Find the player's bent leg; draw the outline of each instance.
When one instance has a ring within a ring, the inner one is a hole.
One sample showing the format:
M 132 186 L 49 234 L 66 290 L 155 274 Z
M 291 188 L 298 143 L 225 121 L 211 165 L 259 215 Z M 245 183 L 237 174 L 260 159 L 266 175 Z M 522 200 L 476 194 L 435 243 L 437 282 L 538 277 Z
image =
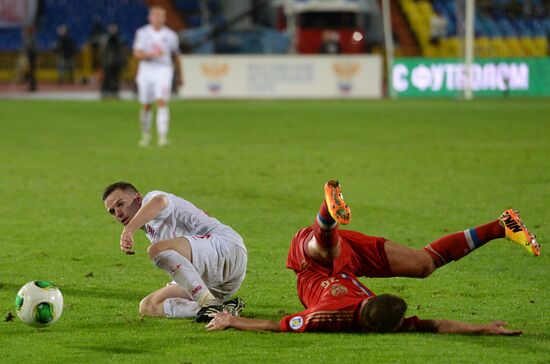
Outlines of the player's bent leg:
M 165 315 L 164 310 L 163 303 L 165 299 L 172 297 L 189 297 L 185 291 L 180 287 L 176 285 L 169 285 L 158 290 L 153 292 L 141 300 L 139 307 L 139 313 L 144 316 L 156 317 Z
M 195 317 L 200 307 L 198 303 L 193 301 L 191 296 L 183 289 L 179 285 L 171 284 L 150 294 L 141 301 L 139 309 L 141 315 L 145 316 L 156 317 L 185 318 Z
M 326 265 L 330 264 L 340 253 L 340 249 L 338 229 L 338 224 L 346 224 L 350 222 L 351 216 L 350 208 L 344 201 L 339 182 L 334 180 L 326 181 L 324 189 L 325 199 L 321 205 L 313 226 L 313 237 L 308 244 L 308 252 L 311 258 L 321 264 Z
M 148 255 L 156 266 L 166 271 L 179 286 L 183 289 L 197 302 L 202 306 L 216 304 L 217 301 L 191 262 L 192 258 L 192 251 L 188 240 L 183 237 L 172 239 L 157 242 L 151 245 L 148 250 Z
M 239 316 L 245 305 L 244 301 L 237 297 L 230 299 L 239 289 L 246 276 L 246 269 L 248 261 L 248 255 L 241 236 L 232 229 L 226 226 L 222 226 L 205 236 L 196 236 L 188 237 L 193 250 L 193 264 L 208 285 L 210 291 L 222 304 L 216 304 L 204 307 L 198 312 L 196 322 L 208 322 L 213 318 L 209 316 L 218 311 L 227 310 L 232 316 Z
M 188 240 L 182 236 L 178 238 L 170 239 L 157 242 L 149 246 L 147 252 L 151 260 L 162 251 L 169 250 L 173 250 L 177 252 L 191 262 L 192 262 L 192 251 L 191 246 Z
M 426 251 L 413 249 L 403 245 L 390 241 L 386 241 L 384 247 L 387 259 L 394 276 L 420 278 L 428 277 L 437 268 L 431 256 Z

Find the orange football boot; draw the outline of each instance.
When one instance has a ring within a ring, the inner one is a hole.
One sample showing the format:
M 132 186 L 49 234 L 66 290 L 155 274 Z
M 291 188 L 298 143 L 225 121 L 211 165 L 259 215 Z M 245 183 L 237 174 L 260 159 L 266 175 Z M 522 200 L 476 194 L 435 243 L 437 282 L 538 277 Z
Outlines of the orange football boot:
M 349 207 L 344 200 L 341 191 L 341 187 L 338 181 L 334 180 L 329 180 L 325 185 L 324 189 L 325 197 L 325 201 L 329 212 L 331 216 L 336 222 L 340 224 L 345 225 L 349 223 L 351 219 L 351 212 Z
M 505 228 L 506 239 L 524 247 L 529 253 L 535 256 L 540 256 L 541 245 L 535 240 L 535 235 L 529 232 L 520 217 L 519 211 L 510 209 L 502 213 L 499 218 Z

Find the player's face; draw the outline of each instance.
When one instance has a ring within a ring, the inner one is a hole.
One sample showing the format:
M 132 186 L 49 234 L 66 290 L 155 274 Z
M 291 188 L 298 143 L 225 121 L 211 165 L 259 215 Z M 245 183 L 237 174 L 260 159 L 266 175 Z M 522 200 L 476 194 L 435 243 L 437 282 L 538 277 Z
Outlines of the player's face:
M 165 25 L 166 17 L 166 13 L 164 9 L 158 8 L 154 8 L 150 11 L 148 19 L 150 23 L 154 28 L 158 29 Z
M 112 192 L 105 200 L 105 206 L 108 212 L 120 223 L 125 226 L 130 222 L 140 208 L 142 201 L 141 195 L 138 193 L 130 193 L 120 189 L 119 189 Z

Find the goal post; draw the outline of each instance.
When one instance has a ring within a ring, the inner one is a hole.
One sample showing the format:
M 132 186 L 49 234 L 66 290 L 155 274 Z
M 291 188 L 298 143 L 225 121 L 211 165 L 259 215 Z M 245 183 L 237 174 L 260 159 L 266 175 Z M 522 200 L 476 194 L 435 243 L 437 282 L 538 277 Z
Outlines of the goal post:
M 475 0 L 466 0 L 465 3 L 464 40 L 464 99 L 469 100 L 473 99 L 472 70 L 474 60 L 474 56 L 475 12 Z
M 390 98 L 392 99 L 396 98 L 396 94 L 393 87 L 392 74 L 393 70 L 394 58 L 394 50 L 393 35 L 391 23 L 391 17 L 390 0 L 382 0 L 382 9 L 383 21 L 384 37 L 385 49 L 387 76 L 387 88 Z

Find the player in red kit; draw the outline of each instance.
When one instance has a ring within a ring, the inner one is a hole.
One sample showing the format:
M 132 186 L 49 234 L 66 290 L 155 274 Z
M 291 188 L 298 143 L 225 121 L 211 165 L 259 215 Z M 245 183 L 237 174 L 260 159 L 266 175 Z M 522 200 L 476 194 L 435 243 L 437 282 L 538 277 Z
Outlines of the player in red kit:
M 342 196 L 338 181 L 328 181 L 325 186 L 325 198 L 313 226 L 302 229 L 293 237 L 286 266 L 296 272 L 298 295 L 306 310 L 284 317 L 279 321 L 249 319 L 232 316 L 225 312 L 214 314 L 213 319 L 206 327 L 210 330 L 218 330 L 231 327 L 244 330 L 265 330 L 289 332 L 321 331 L 326 332 L 346 331 L 369 332 L 399 332 L 412 331 L 446 333 L 507 335 L 520 335 L 521 331 L 506 329 L 504 321 L 496 321 L 485 324 L 473 324 L 449 320 L 421 320 L 417 316 L 405 318 L 406 304 L 401 298 L 386 294 L 377 296 L 360 282 L 356 277 L 426 277 L 440 266 L 461 258 L 489 241 L 500 238 L 506 238 L 525 247 L 533 255 L 540 256 L 540 246 L 522 222 L 517 211 L 507 210 L 497 219 L 487 224 L 443 237 L 429 244 L 423 249 L 415 250 L 380 237 L 372 237 L 353 231 L 339 230 L 339 224 L 350 223 L 351 213 Z

